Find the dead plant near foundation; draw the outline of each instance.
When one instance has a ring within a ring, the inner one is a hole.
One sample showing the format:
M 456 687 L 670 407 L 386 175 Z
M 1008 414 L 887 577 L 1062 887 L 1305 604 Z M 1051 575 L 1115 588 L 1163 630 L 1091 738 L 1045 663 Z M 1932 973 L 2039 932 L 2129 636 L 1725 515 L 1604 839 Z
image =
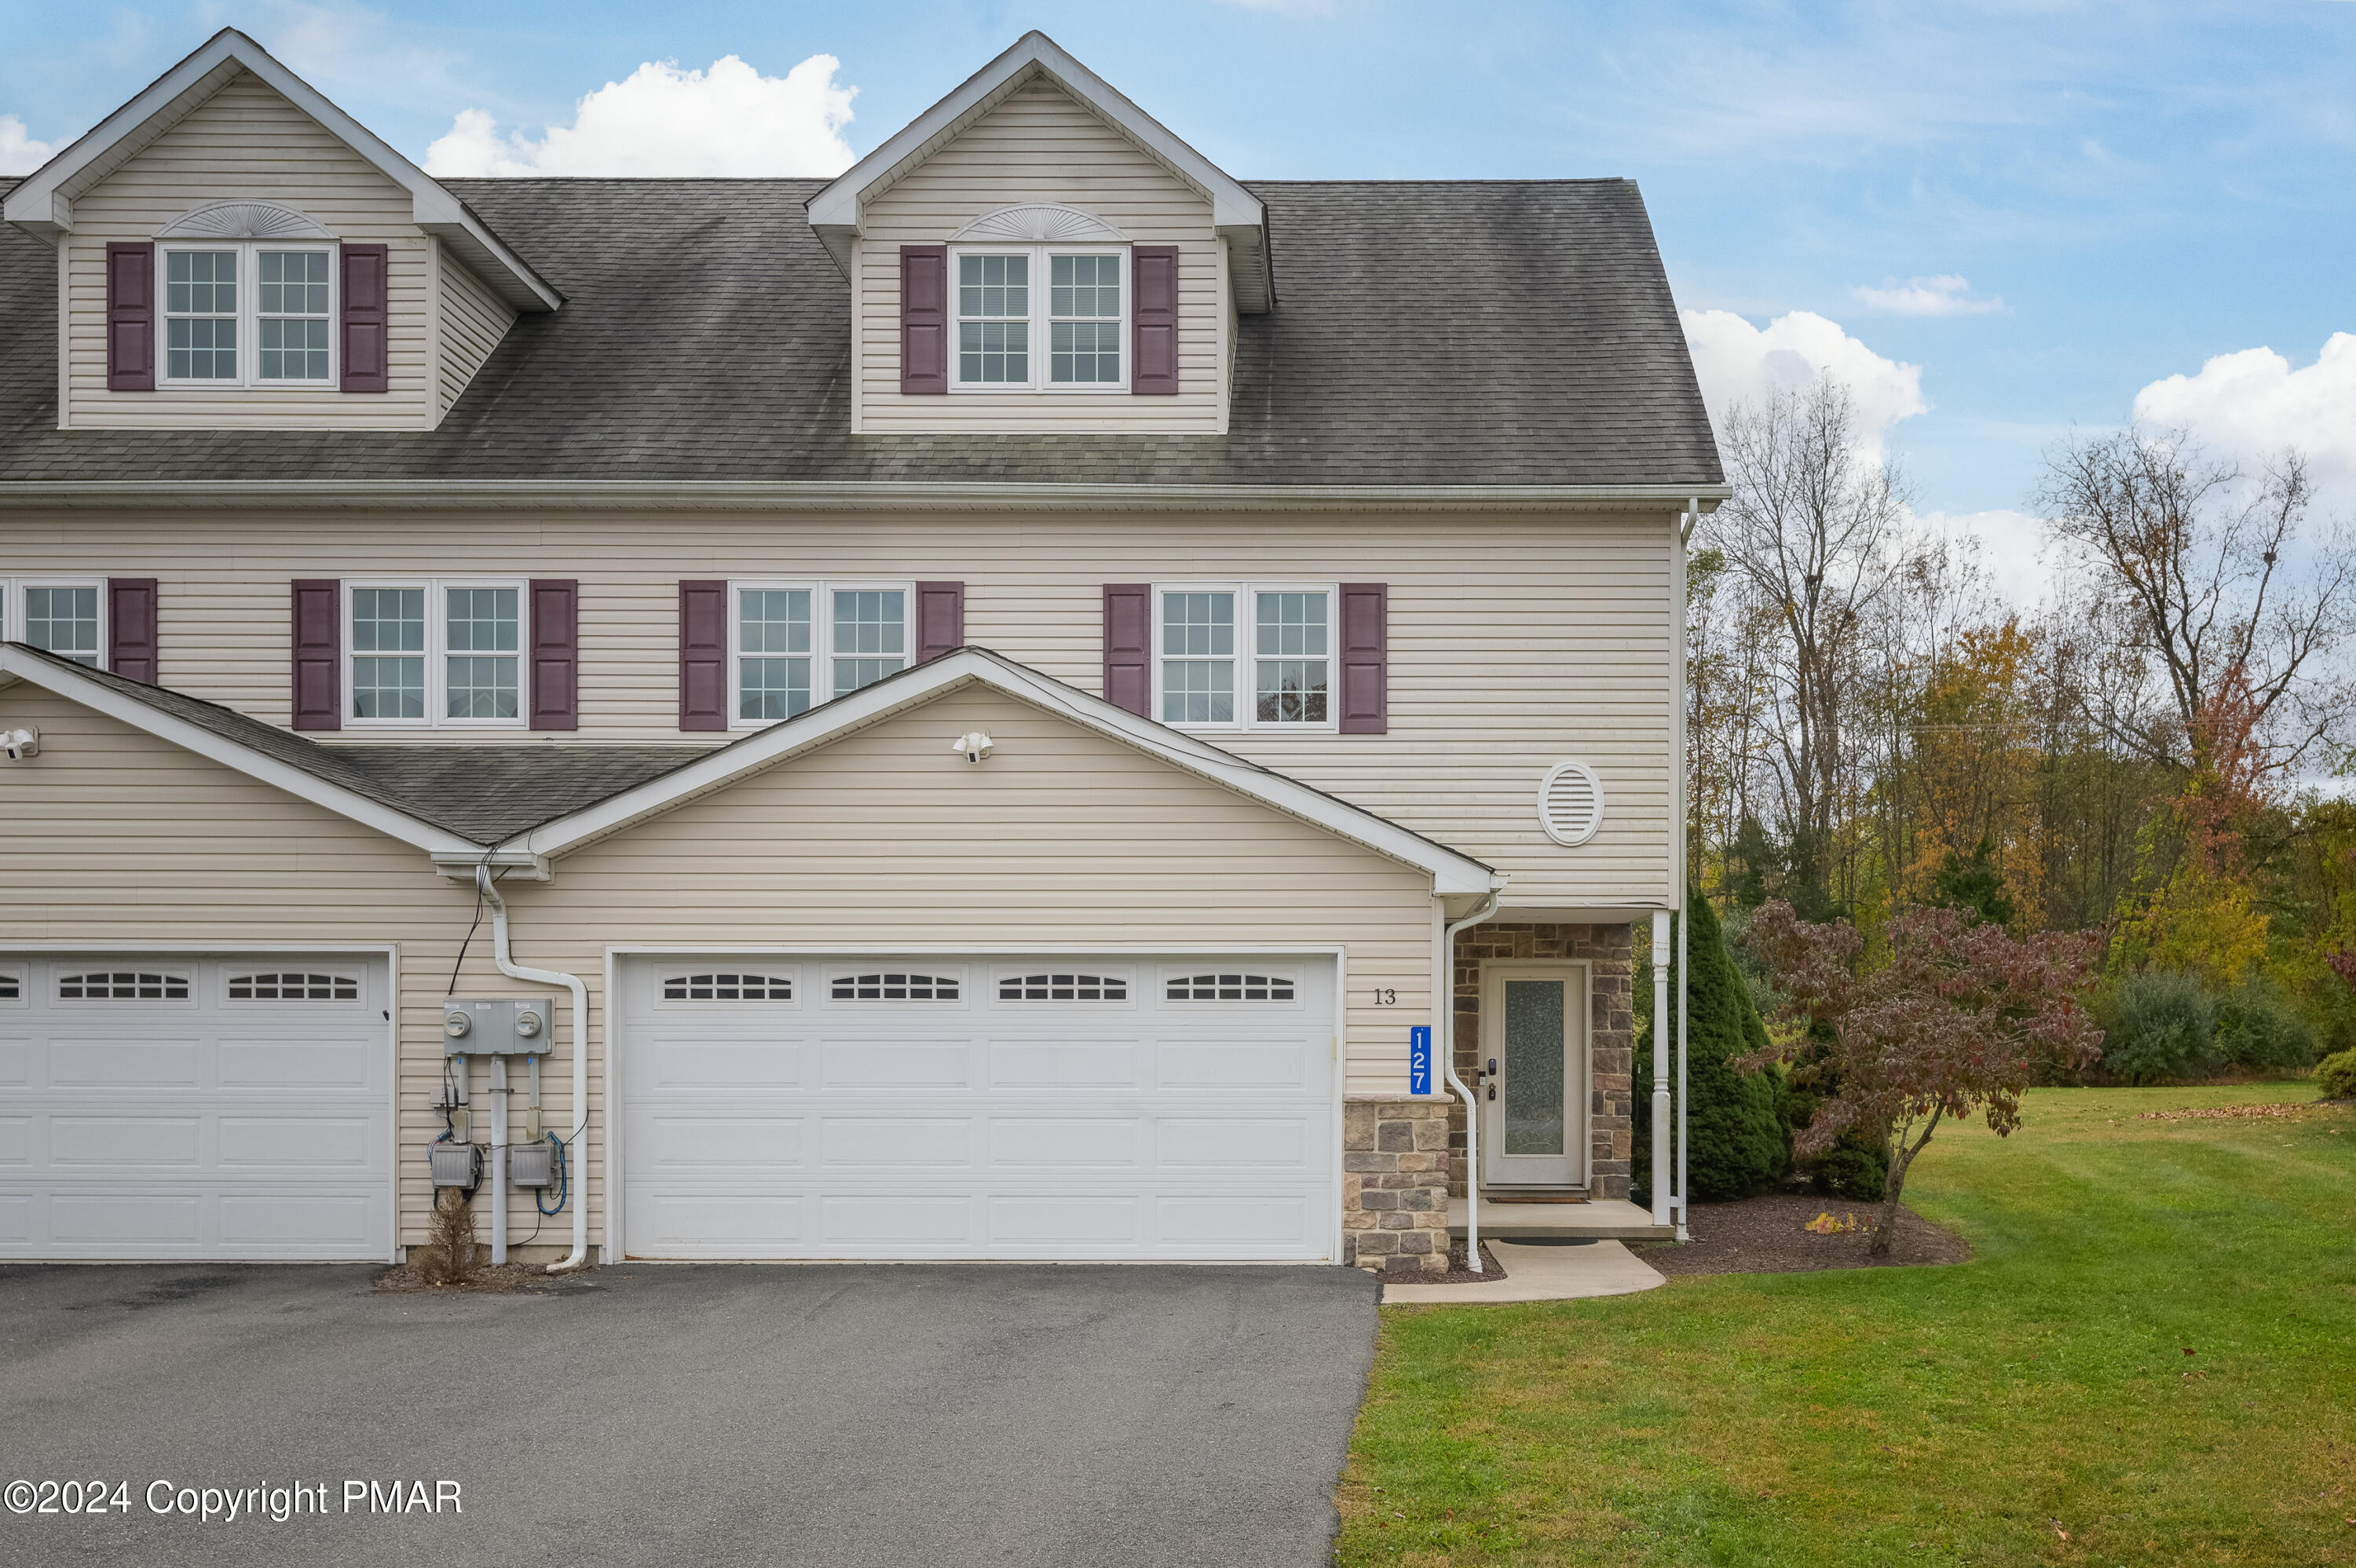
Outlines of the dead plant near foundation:
M 438 1193 L 428 1242 L 413 1251 L 412 1264 L 420 1280 L 434 1286 L 463 1286 L 474 1281 L 483 1265 L 483 1251 L 476 1238 L 471 1199 L 460 1189 L 444 1189 Z

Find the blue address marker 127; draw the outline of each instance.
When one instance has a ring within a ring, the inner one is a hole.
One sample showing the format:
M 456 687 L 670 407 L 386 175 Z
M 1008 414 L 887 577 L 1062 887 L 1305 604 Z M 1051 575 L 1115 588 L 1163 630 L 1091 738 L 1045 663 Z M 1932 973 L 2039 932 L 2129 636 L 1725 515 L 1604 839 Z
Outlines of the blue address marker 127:
M 1432 1061 L 1431 1029 L 1430 1026 L 1411 1026 L 1410 1030 L 1410 1051 L 1409 1055 L 1410 1093 L 1414 1095 L 1430 1095 L 1432 1092 Z

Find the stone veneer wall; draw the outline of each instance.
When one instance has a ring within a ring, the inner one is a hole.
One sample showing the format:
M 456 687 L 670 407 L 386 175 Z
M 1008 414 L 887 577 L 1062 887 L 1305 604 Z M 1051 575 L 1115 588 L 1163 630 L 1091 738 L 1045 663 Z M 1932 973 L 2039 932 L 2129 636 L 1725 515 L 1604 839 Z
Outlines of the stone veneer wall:
M 1344 1106 L 1343 1204 L 1344 1262 L 1386 1274 L 1445 1273 L 1449 1260 L 1448 1197 L 1451 1100 L 1398 1098 L 1346 1100 Z
M 1461 1081 L 1474 1085 L 1480 1050 L 1481 962 L 1485 959 L 1574 959 L 1591 964 L 1590 1064 L 1591 1198 L 1626 1200 L 1631 1186 L 1633 1045 L 1632 927 L 1623 925 L 1493 923 L 1479 924 L 1459 934 L 1454 960 L 1456 1069 Z M 1449 1192 L 1462 1197 L 1466 1180 L 1466 1133 L 1462 1104 L 1450 1100 Z

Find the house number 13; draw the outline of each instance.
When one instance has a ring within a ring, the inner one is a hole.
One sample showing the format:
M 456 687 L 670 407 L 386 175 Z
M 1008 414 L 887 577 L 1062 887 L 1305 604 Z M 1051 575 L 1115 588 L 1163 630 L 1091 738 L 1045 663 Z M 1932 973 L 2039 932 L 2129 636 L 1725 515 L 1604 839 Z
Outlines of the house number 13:
M 1380 1007 L 1396 1006 L 1396 988 L 1376 988 L 1374 992 L 1374 1005 Z

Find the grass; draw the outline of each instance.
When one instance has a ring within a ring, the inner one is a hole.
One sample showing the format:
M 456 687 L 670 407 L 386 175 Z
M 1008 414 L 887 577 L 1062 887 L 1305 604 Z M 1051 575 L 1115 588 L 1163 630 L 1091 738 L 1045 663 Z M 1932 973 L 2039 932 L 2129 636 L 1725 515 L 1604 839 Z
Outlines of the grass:
M 1377 1358 L 1340 1491 L 1342 1564 L 2356 1564 L 2356 1109 L 2316 1104 L 2287 1119 L 2147 1121 L 2143 1110 L 2313 1100 L 2311 1085 L 2275 1083 L 2224 1088 L 2036 1091 L 2013 1137 L 1944 1128 L 1908 1183 L 1912 1206 L 1968 1238 L 1975 1260 L 1948 1267 L 1679 1278 L 1642 1296 L 1547 1305 L 1385 1308 Z

